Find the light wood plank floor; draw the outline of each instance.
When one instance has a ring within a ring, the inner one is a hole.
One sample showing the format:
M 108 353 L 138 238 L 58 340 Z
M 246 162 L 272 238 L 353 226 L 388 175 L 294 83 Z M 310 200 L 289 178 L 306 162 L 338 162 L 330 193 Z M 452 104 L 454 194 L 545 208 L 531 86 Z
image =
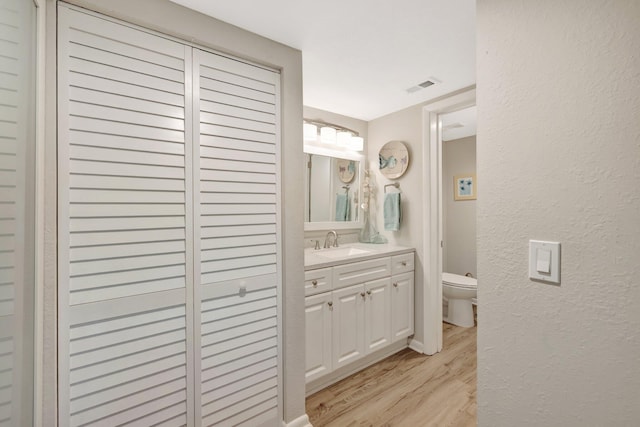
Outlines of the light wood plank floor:
M 428 356 L 406 349 L 374 365 L 308 397 L 306 401 L 306 411 L 314 427 L 386 426 L 415 427 L 438 426 L 464 427 L 476 425 L 476 342 L 477 328 L 463 328 L 443 323 L 443 351 L 433 356 Z

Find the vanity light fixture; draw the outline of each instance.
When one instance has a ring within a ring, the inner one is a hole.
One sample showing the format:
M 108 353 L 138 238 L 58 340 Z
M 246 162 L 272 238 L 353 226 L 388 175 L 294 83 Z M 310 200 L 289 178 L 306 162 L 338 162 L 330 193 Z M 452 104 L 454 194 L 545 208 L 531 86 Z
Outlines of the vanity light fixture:
M 363 151 L 364 147 L 364 141 L 362 137 L 358 136 L 352 136 L 350 139 L 348 145 L 347 143 L 347 148 L 348 148 L 354 151 Z
M 326 144 L 335 144 L 337 140 L 337 129 L 329 126 L 324 126 L 320 128 L 321 143 L 322 142 Z
M 305 142 L 320 142 L 324 144 L 333 145 L 352 151 L 363 151 L 364 147 L 364 140 L 358 133 L 350 129 L 321 121 L 304 119 L 303 126 Z
M 307 141 L 316 141 L 318 136 L 318 128 L 315 124 L 309 123 L 305 123 L 303 124 L 304 136 L 304 140 Z
M 348 146 L 350 141 L 352 137 L 352 133 L 348 131 L 341 130 L 337 132 L 337 145 L 340 146 Z

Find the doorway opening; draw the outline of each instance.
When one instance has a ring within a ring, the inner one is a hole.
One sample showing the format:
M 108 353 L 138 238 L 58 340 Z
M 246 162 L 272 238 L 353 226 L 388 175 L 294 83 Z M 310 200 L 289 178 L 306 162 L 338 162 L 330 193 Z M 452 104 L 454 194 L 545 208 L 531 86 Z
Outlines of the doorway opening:
M 472 88 L 452 95 L 446 98 L 423 107 L 423 153 L 424 211 L 423 243 L 424 253 L 424 287 L 422 307 L 424 334 L 424 347 L 423 352 L 427 354 L 434 354 L 442 350 L 443 340 L 442 274 L 443 262 L 443 187 L 442 170 L 443 132 L 442 119 L 443 115 L 466 109 L 475 105 L 476 99 L 476 89 Z

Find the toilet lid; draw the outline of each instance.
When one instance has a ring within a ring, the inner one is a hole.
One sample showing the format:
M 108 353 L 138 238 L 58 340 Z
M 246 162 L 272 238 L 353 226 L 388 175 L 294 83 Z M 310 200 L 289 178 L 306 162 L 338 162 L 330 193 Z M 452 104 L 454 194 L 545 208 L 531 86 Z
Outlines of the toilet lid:
M 460 287 L 477 288 L 477 279 L 475 278 L 459 275 L 450 273 L 442 272 L 442 283 Z

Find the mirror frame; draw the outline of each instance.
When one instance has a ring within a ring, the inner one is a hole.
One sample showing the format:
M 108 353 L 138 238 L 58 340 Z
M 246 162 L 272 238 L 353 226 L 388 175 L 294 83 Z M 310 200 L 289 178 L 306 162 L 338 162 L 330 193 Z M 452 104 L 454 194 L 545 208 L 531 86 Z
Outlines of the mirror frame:
M 359 162 L 358 175 L 358 190 L 361 199 L 362 197 L 363 182 L 364 176 L 365 158 L 364 154 L 344 149 L 334 148 L 330 148 L 322 146 L 305 143 L 303 149 L 304 153 L 319 155 L 330 157 L 357 161 Z M 365 213 L 362 208 L 358 205 L 358 221 L 340 222 L 342 221 L 304 222 L 304 231 L 334 230 L 359 229 L 363 227 L 364 221 L 363 217 Z

